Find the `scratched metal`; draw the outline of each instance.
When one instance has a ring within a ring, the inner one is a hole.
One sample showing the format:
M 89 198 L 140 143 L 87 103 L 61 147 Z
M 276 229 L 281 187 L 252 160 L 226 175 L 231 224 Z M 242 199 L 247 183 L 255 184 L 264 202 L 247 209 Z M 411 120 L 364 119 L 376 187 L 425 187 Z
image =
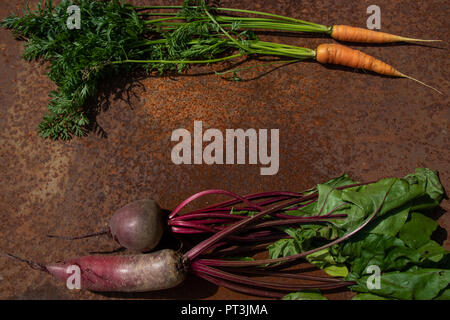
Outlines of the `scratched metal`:
M 1 223 L 0 252 L 9 252 L 38 261 L 49 262 L 102 250 L 112 250 L 117 246 L 105 238 L 89 239 L 72 242 L 45 238 L 48 233 L 73 234 L 102 229 L 113 211 L 131 201 L 145 197 L 153 197 L 165 208 L 170 209 L 195 192 L 210 188 L 221 188 L 243 194 L 273 190 L 301 190 L 344 172 L 363 182 L 388 176 L 402 176 L 423 165 L 439 171 L 445 188 L 450 189 L 449 143 L 448 56 L 449 2 L 437 0 L 422 2 L 379 0 L 382 11 L 382 30 L 401 35 L 443 39 L 437 48 L 413 45 L 353 46 L 388 62 L 404 73 L 416 77 L 446 92 L 443 96 L 412 81 L 382 77 L 346 69 L 325 67 L 316 63 L 299 63 L 279 68 L 268 67 L 245 73 L 243 83 L 229 82 L 213 74 L 204 74 L 209 68 L 193 69 L 191 76 L 113 79 L 103 90 L 111 103 L 96 119 L 104 134 L 93 133 L 85 138 L 54 142 L 41 139 L 35 132 L 48 103 L 47 94 L 54 86 L 45 76 L 45 66 L 21 61 L 22 43 L 15 41 L 9 31 L 0 30 L 1 89 L 0 94 L 0 219 Z M 179 127 L 193 130 L 194 120 L 202 120 L 204 128 L 255 128 L 280 129 L 280 170 L 276 176 L 259 176 L 259 165 L 174 165 L 171 161 L 171 132 Z M 70 291 L 47 275 L 30 269 L 23 264 L 0 257 L 0 299 L 78 299 L 135 298 L 170 299 L 184 298 L 203 299 L 257 299 L 215 286 L 191 276 L 178 288 L 154 293 L 134 295 L 101 295 L 89 292 Z M 279 13 L 331 25 L 337 23 L 365 27 L 366 1 L 248 1 L 224 1 L 221 5 Z M 265 35 L 264 38 L 313 48 L 331 39 Z M 438 215 L 445 246 L 449 245 L 447 233 L 450 229 L 449 202 L 445 200 Z M 2 1 L 0 14 L 3 18 L 12 11 L 21 12 L 26 0 Z M 353 295 L 347 291 L 336 291 L 326 295 L 331 299 L 347 299 Z M 181 1 L 160 1 L 151 3 L 177 4 Z

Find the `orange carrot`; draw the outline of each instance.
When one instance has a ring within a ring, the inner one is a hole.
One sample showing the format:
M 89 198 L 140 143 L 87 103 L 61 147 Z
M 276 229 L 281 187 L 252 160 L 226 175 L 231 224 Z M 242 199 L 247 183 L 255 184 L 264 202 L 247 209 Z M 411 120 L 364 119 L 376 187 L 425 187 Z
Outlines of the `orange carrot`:
M 404 42 L 427 42 L 442 41 L 440 40 L 428 40 L 409 38 L 391 34 L 372 30 L 344 25 L 335 25 L 332 29 L 331 37 L 336 40 L 350 42 L 375 43 L 381 43 Z
M 349 47 L 337 44 L 320 44 L 316 50 L 316 60 L 323 64 L 333 64 L 371 71 L 382 75 L 406 78 L 417 82 L 436 91 L 441 94 L 441 92 L 434 88 L 416 79 L 402 73 L 386 63 L 360 51 L 349 48 Z

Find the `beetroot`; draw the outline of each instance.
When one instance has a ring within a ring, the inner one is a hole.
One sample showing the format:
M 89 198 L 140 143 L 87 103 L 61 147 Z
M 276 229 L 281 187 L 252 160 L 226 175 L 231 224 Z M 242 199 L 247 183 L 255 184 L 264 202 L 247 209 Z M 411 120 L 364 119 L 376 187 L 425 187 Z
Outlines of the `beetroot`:
M 81 289 L 94 291 L 115 292 L 144 292 L 171 288 L 176 286 L 184 281 L 187 273 L 183 267 L 181 254 L 169 249 L 165 249 L 148 254 L 106 256 L 104 255 L 97 255 L 85 256 L 57 263 L 45 265 L 46 271 L 61 281 L 67 282 L 68 278 L 74 273 L 68 267 L 75 266 L 79 267 L 80 271 Z
M 111 218 L 109 224 L 109 234 L 122 246 L 133 251 L 144 252 L 153 250 L 158 244 L 162 236 L 165 229 L 166 221 L 163 211 L 154 200 L 144 199 L 129 204 L 117 210 Z
M 116 240 L 122 246 L 130 250 L 138 252 L 147 252 L 153 250 L 158 244 L 164 232 L 167 221 L 165 214 L 156 201 L 149 199 L 142 199 L 126 205 L 115 212 L 111 218 L 107 229 L 102 231 L 78 236 L 64 236 L 48 235 L 48 237 L 70 240 L 82 239 L 106 234 Z

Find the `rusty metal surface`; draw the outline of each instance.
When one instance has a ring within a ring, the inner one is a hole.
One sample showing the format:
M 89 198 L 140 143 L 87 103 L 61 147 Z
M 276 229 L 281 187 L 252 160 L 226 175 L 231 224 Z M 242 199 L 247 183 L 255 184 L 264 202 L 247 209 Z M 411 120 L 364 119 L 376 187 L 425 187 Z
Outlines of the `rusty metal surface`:
M 382 9 L 382 29 L 396 34 L 443 39 L 438 48 L 410 45 L 374 46 L 352 46 L 384 60 L 405 73 L 418 78 L 444 91 L 443 96 L 413 82 L 323 66 L 316 63 L 299 63 L 272 70 L 267 68 L 246 74 L 255 79 L 238 83 L 226 81 L 214 75 L 206 75 L 112 80 L 105 90 L 110 98 L 109 108 L 98 115 L 98 122 L 107 136 L 93 133 L 85 138 L 54 142 L 41 139 L 35 132 L 48 103 L 47 94 L 54 85 L 45 77 L 45 67 L 21 61 L 22 43 L 15 41 L 10 32 L 0 29 L 0 63 L 2 74 L 0 78 L 0 222 L 0 252 L 9 252 L 38 261 L 49 262 L 84 254 L 94 250 L 112 250 L 116 245 L 105 238 L 69 242 L 45 238 L 47 233 L 71 234 L 98 230 L 103 227 L 114 210 L 134 200 L 145 197 L 153 197 L 165 208 L 170 209 L 195 192 L 210 188 L 222 188 L 242 194 L 273 190 L 301 190 L 345 172 L 361 181 L 404 175 L 421 166 L 438 170 L 446 190 L 450 189 L 449 142 L 448 55 L 449 3 L 437 0 L 422 2 L 380 0 L 376 2 Z M 280 170 L 276 176 L 260 176 L 258 166 L 244 165 L 174 165 L 170 160 L 172 130 L 183 127 L 193 131 L 193 120 L 202 120 L 204 128 L 276 128 L 280 129 Z M 23 264 L 0 258 L 0 299 L 101 299 L 107 298 L 200 299 L 256 299 L 213 286 L 192 276 L 178 288 L 150 294 L 113 296 L 70 291 L 47 275 L 29 269 Z M 330 25 L 336 23 L 365 27 L 367 2 L 363 1 L 229 1 L 223 0 L 223 6 L 260 10 L 288 15 Z M 267 36 L 271 39 L 313 48 L 331 39 Z M 0 18 L 13 11 L 20 12 L 27 1 L 11 0 L 0 4 Z M 439 220 L 442 229 L 450 230 L 449 207 L 446 199 Z M 332 299 L 351 298 L 350 292 L 333 292 L 327 296 Z M 179 1 L 151 1 L 155 3 L 179 4 Z M 112 93 L 126 86 L 125 92 Z

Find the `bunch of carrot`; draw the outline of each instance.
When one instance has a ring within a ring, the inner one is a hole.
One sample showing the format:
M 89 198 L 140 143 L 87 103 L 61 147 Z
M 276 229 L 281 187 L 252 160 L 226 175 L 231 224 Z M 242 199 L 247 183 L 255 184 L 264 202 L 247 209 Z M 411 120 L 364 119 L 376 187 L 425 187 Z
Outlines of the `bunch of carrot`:
M 315 49 L 264 41 L 258 39 L 258 32 L 262 30 L 323 34 L 339 41 L 368 43 L 421 42 L 436 41 L 403 37 L 375 31 L 343 25 L 327 26 L 289 17 L 258 11 L 208 6 L 204 0 L 186 0 L 182 6 L 136 6 L 116 0 L 101 1 L 85 0 L 67 0 L 54 7 L 51 0 L 47 0 L 34 12 L 28 9 L 22 17 L 13 14 L 2 21 L 0 25 L 11 29 L 18 38 L 26 40 L 24 56 L 27 60 L 40 60 L 48 62 L 50 79 L 55 82 L 58 88 L 50 94 L 49 111 L 38 128 L 44 138 L 65 139 L 86 134 L 90 120 L 88 116 L 92 110 L 88 110 L 86 104 L 97 92 L 99 84 L 113 74 L 138 70 L 166 74 L 172 72 L 183 72 L 192 65 L 209 64 L 233 60 L 245 56 L 271 56 L 281 58 L 279 62 L 313 60 L 323 64 L 333 64 L 371 71 L 383 75 L 410 79 L 431 88 L 424 83 L 397 70 L 384 62 L 357 50 L 338 44 L 321 44 Z M 81 18 L 81 30 L 69 30 L 66 23 L 69 18 L 67 11 L 71 5 L 79 5 Z M 227 70 L 236 74 L 239 69 Z
M 239 29 L 248 30 L 269 30 L 325 34 L 336 40 L 343 42 L 348 42 L 378 44 L 383 44 L 399 42 L 433 42 L 442 40 L 428 40 L 412 38 L 345 25 L 327 26 L 293 18 L 264 12 L 240 9 L 214 7 L 215 16 L 206 9 L 204 16 L 185 17 L 182 12 L 188 8 L 194 9 L 207 8 L 203 1 L 185 1 L 185 6 L 150 6 L 134 7 L 142 17 L 150 17 L 161 16 L 157 19 L 147 20 L 146 24 L 159 27 L 165 31 L 176 29 L 180 22 L 169 22 L 174 20 L 189 23 L 197 21 L 213 21 L 226 38 L 233 40 L 226 30 L 233 30 L 233 23 L 239 22 Z M 332 64 L 371 71 L 382 75 L 409 79 L 417 82 L 441 93 L 437 90 L 414 78 L 404 74 L 386 63 L 362 52 L 339 44 L 321 44 L 314 50 L 292 46 L 257 41 L 256 44 L 249 40 L 248 47 L 237 44 L 237 49 L 246 51 L 249 53 L 269 54 L 300 59 L 314 59 L 321 64 Z M 220 12 L 248 14 L 258 17 L 241 17 L 219 16 Z M 152 12 L 156 9 L 171 9 L 182 10 L 181 13 Z M 268 50 L 263 52 L 258 52 L 258 49 Z

